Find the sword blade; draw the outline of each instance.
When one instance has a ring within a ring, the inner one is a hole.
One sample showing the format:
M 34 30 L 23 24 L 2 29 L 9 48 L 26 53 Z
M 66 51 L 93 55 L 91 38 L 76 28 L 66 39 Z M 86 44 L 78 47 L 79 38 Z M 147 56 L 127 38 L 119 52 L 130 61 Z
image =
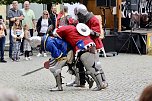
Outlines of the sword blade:
M 35 70 L 28 72 L 22 75 L 23 76 L 25 76 L 33 73 L 39 71 L 39 70 L 44 69 L 44 67 L 40 67 L 42 68 L 39 68 Z

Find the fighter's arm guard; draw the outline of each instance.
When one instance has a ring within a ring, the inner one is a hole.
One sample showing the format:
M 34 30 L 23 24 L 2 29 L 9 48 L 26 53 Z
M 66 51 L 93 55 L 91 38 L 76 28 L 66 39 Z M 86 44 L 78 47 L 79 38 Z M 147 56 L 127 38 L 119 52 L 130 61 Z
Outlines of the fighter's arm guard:
M 91 31 L 90 35 L 96 37 L 100 37 L 100 33 L 96 32 L 92 30 Z

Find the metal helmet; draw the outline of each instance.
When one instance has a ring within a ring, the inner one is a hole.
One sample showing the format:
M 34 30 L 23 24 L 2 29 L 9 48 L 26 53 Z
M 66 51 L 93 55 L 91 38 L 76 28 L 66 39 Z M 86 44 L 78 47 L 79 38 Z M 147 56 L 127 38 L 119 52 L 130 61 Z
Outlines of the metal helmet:
M 85 5 L 81 4 L 79 5 L 77 5 L 79 6 L 74 9 L 75 16 L 76 15 L 79 13 L 84 14 L 82 15 L 86 15 L 88 12 L 88 11 Z
M 76 16 L 80 23 L 84 23 L 85 21 L 86 16 L 88 13 L 88 11 L 85 5 L 80 4 L 79 6 L 74 9 L 74 12 Z

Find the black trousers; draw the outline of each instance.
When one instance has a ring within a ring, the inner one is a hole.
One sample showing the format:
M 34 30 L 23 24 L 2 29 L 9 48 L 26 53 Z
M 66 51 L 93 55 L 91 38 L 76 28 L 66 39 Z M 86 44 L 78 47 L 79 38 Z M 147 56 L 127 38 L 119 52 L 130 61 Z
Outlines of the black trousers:
M 30 31 L 31 38 L 32 36 L 33 38 L 33 33 L 34 33 L 33 29 L 28 30 Z M 33 48 L 31 46 L 31 51 L 30 51 L 33 56 L 33 51 L 32 53 Z
M 24 53 L 25 57 L 29 57 L 29 52 L 31 51 L 25 51 L 25 55 Z
M 33 33 L 34 33 L 32 28 L 31 30 L 30 28 L 30 33 L 31 37 L 33 37 Z
M 42 54 L 42 52 L 46 53 L 45 52 L 43 48 L 42 45 L 40 45 L 39 52 L 40 53 Z M 42 36 L 46 34 L 44 33 L 38 33 L 38 36 L 42 37 Z
M 76 68 L 80 69 L 79 70 L 80 83 L 80 85 L 85 85 L 86 81 L 85 80 L 85 72 L 83 63 L 79 60 L 76 65 Z
M 23 53 L 24 53 L 24 37 L 23 37 L 20 48 L 20 52 Z

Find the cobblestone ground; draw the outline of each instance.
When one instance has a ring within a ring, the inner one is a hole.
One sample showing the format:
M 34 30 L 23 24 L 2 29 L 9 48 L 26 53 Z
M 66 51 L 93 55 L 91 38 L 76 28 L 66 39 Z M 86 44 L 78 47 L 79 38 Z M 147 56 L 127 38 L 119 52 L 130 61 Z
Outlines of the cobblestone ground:
M 49 58 L 45 57 L 42 57 L 38 58 L 35 56 L 33 56 L 31 61 L 25 61 L 22 56 L 20 62 L 12 62 L 8 57 L 6 53 L 6 59 L 9 63 L 5 64 L 0 63 L 0 87 L 4 87 L 11 88 L 15 89 L 19 97 L 20 101 L 137 101 L 143 89 L 148 85 L 152 83 L 152 57 L 150 56 L 145 55 L 139 56 L 141 55 L 119 54 L 118 56 L 105 58 L 100 58 L 104 72 L 105 72 L 109 86 L 107 89 L 99 91 L 92 91 L 89 89 L 87 84 L 85 88 L 82 88 L 66 87 L 65 84 L 63 85 L 64 91 L 58 92 L 50 92 L 48 89 L 55 86 L 55 80 L 49 70 L 44 69 L 33 74 L 24 77 L 22 76 L 21 75 L 27 72 L 38 68 L 42 66 L 43 66 L 43 62 Z M 65 78 L 63 80 L 64 83 L 69 82 L 74 79 L 72 76 L 67 73 L 66 74 L 67 68 L 68 67 L 65 67 L 62 72 L 62 74 Z

